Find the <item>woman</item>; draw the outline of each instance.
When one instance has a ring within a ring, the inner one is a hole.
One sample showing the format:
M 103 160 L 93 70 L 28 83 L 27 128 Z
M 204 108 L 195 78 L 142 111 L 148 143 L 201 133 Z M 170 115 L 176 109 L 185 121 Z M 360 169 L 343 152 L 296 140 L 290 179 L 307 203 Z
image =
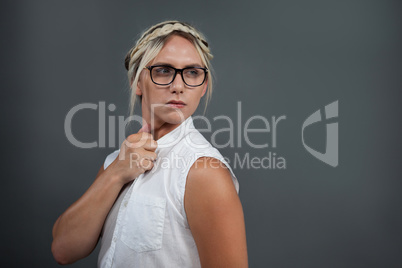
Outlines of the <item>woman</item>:
M 52 253 L 60 264 L 72 263 L 89 255 L 101 237 L 101 248 L 98 260 L 99 267 L 248 267 L 243 211 L 238 196 L 238 182 L 231 169 L 222 156 L 194 127 L 191 116 L 198 106 L 201 98 L 207 93 L 207 99 L 211 96 L 212 84 L 209 61 L 213 58 L 203 35 L 190 25 L 176 21 L 167 21 L 156 25 L 147 30 L 129 52 L 125 61 L 131 88 L 131 112 L 132 114 L 136 96 L 140 96 L 143 122 L 143 127 L 138 133 L 128 136 L 120 149 L 107 157 L 94 182 L 81 198 L 65 211 L 57 220 L 53 229 Z

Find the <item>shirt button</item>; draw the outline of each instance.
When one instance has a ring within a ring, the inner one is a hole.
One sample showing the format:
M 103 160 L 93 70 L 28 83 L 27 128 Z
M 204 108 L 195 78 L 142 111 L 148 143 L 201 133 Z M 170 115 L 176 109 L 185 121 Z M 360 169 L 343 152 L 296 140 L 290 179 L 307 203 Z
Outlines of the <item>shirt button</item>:
M 116 242 L 117 240 L 117 238 L 115 237 L 113 237 L 113 242 Z
M 126 200 L 124 203 L 124 207 L 126 207 L 128 203 Z

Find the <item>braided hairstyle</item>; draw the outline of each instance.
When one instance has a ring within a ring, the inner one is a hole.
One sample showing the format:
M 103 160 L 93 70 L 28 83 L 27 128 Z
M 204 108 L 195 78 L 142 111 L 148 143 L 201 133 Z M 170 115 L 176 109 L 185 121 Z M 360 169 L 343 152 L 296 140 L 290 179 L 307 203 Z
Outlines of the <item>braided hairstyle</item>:
M 212 71 L 210 61 L 214 57 L 211 53 L 207 42 L 204 36 L 191 25 L 183 22 L 173 20 L 159 23 L 151 27 L 146 31 L 142 35 L 136 43 L 135 46 L 130 49 L 125 58 L 125 66 L 128 72 L 128 77 L 130 84 L 131 91 L 130 106 L 130 115 L 133 115 L 136 98 L 136 88 L 141 72 L 148 63 L 154 59 L 170 36 L 175 35 L 181 36 L 191 41 L 197 50 L 205 67 Z M 211 72 L 207 72 L 207 83 L 206 106 L 211 97 L 212 91 L 212 81 Z

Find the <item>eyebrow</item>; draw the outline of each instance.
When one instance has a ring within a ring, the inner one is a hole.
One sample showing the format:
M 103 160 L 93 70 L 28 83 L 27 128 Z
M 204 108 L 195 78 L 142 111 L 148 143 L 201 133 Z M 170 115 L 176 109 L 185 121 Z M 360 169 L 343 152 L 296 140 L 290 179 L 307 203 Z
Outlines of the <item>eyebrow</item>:
M 172 65 L 173 64 L 162 62 L 158 62 L 151 65 L 155 66 L 158 65 L 167 66 L 175 68 L 177 68 Z M 197 63 L 195 64 L 189 64 L 184 66 L 183 68 L 194 67 L 199 67 L 203 68 L 203 66 Z

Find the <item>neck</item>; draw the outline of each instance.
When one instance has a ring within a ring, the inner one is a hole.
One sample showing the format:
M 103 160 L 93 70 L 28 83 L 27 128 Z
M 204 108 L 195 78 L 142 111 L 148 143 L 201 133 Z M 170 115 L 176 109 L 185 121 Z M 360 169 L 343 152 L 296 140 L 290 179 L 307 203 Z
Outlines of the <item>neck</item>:
M 172 131 L 180 125 L 181 124 L 171 124 L 164 121 L 154 116 L 153 120 L 151 120 L 151 115 L 149 112 L 146 108 L 142 107 L 142 124 L 144 125 L 148 123 L 149 125 L 150 123 L 151 134 L 153 135 L 153 139 L 156 140 L 160 139 L 162 137 Z
M 181 124 L 170 124 L 165 122 L 163 123 L 159 123 L 152 125 L 151 123 L 151 133 L 153 136 L 154 140 L 158 140 L 159 139 L 165 135 L 172 131 L 180 125 Z M 148 120 L 147 122 L 149 122 Z

